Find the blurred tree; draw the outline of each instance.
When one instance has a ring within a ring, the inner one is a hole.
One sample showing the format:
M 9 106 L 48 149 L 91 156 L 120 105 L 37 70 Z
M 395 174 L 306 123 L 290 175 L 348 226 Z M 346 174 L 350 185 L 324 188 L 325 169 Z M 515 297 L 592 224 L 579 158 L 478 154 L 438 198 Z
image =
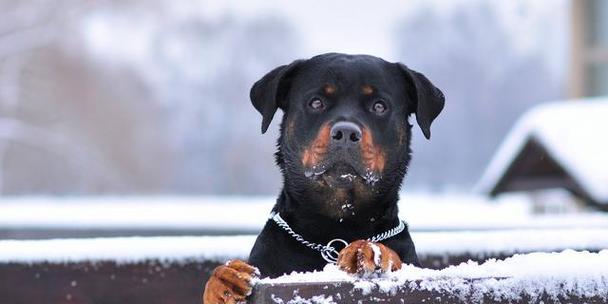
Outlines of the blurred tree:
M 168 1 L 123 1 L 109 0 L 94 2 L 82 1 L 33 2 L 10 1 L 1 3 L 0 20 L 0 193 L 49 193 L 70 194 L 176 192 L 183 193 L 275 193 L 279 187 L 279 170 L 272 165 L 277 127 L 264 137 L 259 134 L 260 116 L 250 104 L 248 94 L 251 84 L 273 67 L 287 62 L 296 49 L 293 30 L 281 19 L 267 17 L 250 20 L 238 20 L 230 17 L 208 20 L 179 4 Z
M 183 160 L 175 177 L 175 186 L 177 191 L 215 193 L 243 193 L 264 194 L 277 192 L 279 188 L 279 170 L 273 164 L 274 142 L 277 136 L 276 128 L 264 136 L 260 135 L 261 118 L 249 101 L 249 90 L 252 84 L 272 68 L 292 60 L 289 56 L 295 52 L 294 34 L 285 22 L 274 18 L 240 21 L 228 18 L 211 25 L 212 29 L 191 32 L 189 41 L 199 47 L 185 47 L 195 59 L 174 75 L 177 82 L 193 85 L 177 90 L 171 85 L 169 93 L 178 101 L 179 113 L 174 118 L 182 121 L 173 125 L 181 127 L 174 133 L 174 138 L 182 138 L 175 146 Z M 184 82 L 184 72 L 194 64 L 206 77 Z
M 21 107 L 21 84 L 24 78 L 23 68 L 32 52 L 41 48 L 48 47 L 56 35 L 55 27 L 56 23 L 50 3 L 42 3 L 36 6 L 29 5 L 19 1 L 5 1 L 1 3 L 0 14 L 2 22 L 0 26 L 0 173 L 0 193 L 10 192 L 10 188 L 7 184 L 12 173 L 8 167 L 10 158 L 9 149 L 15 145 L 31 146 L 35 149 L 52 150 L 62 139 L 48 132 L 43 128 L 23 120 L 19 115 Z
M 238 20 L 228 16 L 214 20 L 206 20 L 195 14 L 189 15 L 172 13 L 170 8 L 162 10 L 166 15 L 149 18 L 149 14 L 158 14 L 158 9 L 146 14 L 147 7 L 142 6 L 137 10 L 140 15 L 129 15 L 129 22 L 142 28 L 150 28 L 149 20 L 154 20 L 155 28 L 150 34 L 150 54 L 140 63 L 132 64 L 141 74 L 154 74 L 146 79 L 166 111 L 169 132 L 172 139 L 171 146 L 176 163 L 171 173 L 171 191 L 184 193 L 233 194 L 261 194 L 276 193 L 279 189 L 280 175 L 273 158 L 277 128 L 272 129 L 265 137 L 260 135 L 261 118 L 249 101 L 249 90 L 252 84 L 273 68 L 292 60 L 297 46 L 294 32 L 286 22 L 276 17 Z M 112 24 L 116 23 L 111 15 L 105 22 Z
M 491 3 L 487 1 L 475 1 L 464 5 L 460 5 L 449 12 L 439 12 L 428 7 L 405 19 L 398 27 L 396 38 L 400 60 L 409 66 L 421 72 L 434 82 L 446 94 L 446 107 L 432 128 L 431 142 L 427 144 L 419 132 L 414 132 L 414 151 L 408 185 L 415 187 L 430 187 L 435 190 L 453 186 L 466 189 L 476 182 L 499 144 L 517 118 L 527 109 L 537 103 L 562 97 L 562 80 L 550 74 L 540 52 L 522 53 L 516 46 Z
M 88 56 L 76 29 L 82 14 L 89 8 L 87 2 L 61 1 L 43 1 L 39 2 L 5 1 L 1 10 L 0 39 L 0 193 L 65 193 L 146 192 L 162 190 L 165 184 L 167 137 L 163 135 L 155 103 L 150 102 L 143 84 L 125 70 L 113 70 L 95 63 Z

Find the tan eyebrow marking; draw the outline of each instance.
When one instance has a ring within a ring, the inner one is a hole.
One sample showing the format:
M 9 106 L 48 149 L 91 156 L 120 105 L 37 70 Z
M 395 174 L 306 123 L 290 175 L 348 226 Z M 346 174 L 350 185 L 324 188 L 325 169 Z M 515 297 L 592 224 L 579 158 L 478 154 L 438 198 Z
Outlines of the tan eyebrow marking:
M 324 89 L 325 94 L 330 95 L 334 94 L 335 93 L 337 89 L 335 85 L 330 84 L 326 84 L 323 89 Z
M 370 95 L 374 92 L 374 88 L 372 86 L 368 85 L 363 85 L 361 89 L 362 93 L 365 95 Z

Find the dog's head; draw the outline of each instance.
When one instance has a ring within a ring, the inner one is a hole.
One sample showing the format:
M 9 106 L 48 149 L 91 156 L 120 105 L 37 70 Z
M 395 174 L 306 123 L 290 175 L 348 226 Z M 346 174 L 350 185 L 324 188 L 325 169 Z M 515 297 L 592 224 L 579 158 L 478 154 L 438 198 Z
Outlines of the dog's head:
M 278 145 L 277 162 L 282 169 L 286 190 L 292 195 L 299 196 L 309 203 L 307 207 L 317 209 L 325 214 L 334 214 L 342 218 L 369 207 L 370 202 L 377 202 L 397 193 L 409 162 L 411 129 L 408 118 L 413 112 L 425 138 L 430 138 L 430 125 L 444 107 L 444 95 L 425 76 L 399 63 L 390 63 L 374 56 L 329 53 L 275 68 L 254 84 L 250 94 L 253 105 L 262 115 L 262 134 L 266 131 L 277 109 L 282 109 L 284 113 Z

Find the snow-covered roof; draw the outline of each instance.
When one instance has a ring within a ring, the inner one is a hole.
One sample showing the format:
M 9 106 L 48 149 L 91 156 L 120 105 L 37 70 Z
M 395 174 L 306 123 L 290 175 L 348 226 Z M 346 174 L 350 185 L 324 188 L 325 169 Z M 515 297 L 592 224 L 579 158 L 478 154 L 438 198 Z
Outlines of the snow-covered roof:
M 484 192 L 488 192 L 499 182 L 525 145 L 531 139 L 538 141 L 547 151 L 554 160 L 558 162 L 569 175 L 598 203 L 608 203 L 608 97 L 602 97 L 555 102 L 543 104 L 533 108 L 523 115 L 507 136 L 490 163 L 478 184 L 477 189 Z

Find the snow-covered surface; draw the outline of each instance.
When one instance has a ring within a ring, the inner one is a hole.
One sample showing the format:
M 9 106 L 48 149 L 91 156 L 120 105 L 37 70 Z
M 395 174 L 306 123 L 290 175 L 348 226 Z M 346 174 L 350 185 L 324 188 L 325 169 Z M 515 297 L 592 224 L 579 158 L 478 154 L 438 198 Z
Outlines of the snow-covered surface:
M 51 228 L 86 229 L 153 229 L 186 230 L 192 229 L 258 231 L 263 226 L 274 203 L 274 198 L 266 197 L 127 197 L 5 197 L 0 200 L 0 228 Z
M 481 191 L 488 192 L 501 178 L 506 172 L 512 162 L 521 151 L 528 140 L 533 138 L 539 141 L 547 150 L 550 155 L 599 203 L 608 203 L 608 142 L 606 138 L 608 131 L 608 98 L 604 97 L 549 103 L 535 107 L 521 117 L 498 150 L 482 177 L 477 187 Z
M 0 229 L 82 229 L 119 230 L 124 229 L 135 230 L 140 229 L 198 231 L 233 231 L 241 233 L 256 233 L 262 228 L 275 201 L 275 197 L 67 197 L 1 197 L 0 202 Z M 539 216 L 531 214 L 531 203 L 523 196 L 504 196 L 493 202 L 481 196 L 455 194 L 437 195 L 405 193 L 400 200 L 400 217 L 407 221 L 412 231 L 433 231 L 449 229 L 469 230 L 520 228 L 537 228 L 608 227 L 608 213 L 581 213 Z
M 483 295 L 489 295 L 497 299 L 517 300 L 523 295 L 529 296 L 533 302 L 544 293 L 551 297 L 568 296 L 590 297 L 595 296 L 608 297 L 608 249 L 597 253 L 581 252 L 566 250 L 559 253 L 534 253 L 517 255 L 503 260 L 489 260 L 480 265 L 475 262 L 469 262 L 439 270 L 424 269 L 406 265 L 400 270 L 375 279 L 367 280 L 359 280 L 339 270 L 333 265 L 329 265 L 321 272 L 295 273 L 274 279 L 263 279 L 258 282 L 269 284 L 279 283 L 328 282 L 353 282 L 356 289 L 361 289 L 365 295 L 374 289 L 393 294 L 400 286 L 407 286 L 414 289 L 432 290 L 449 293 L 465 299 L 472 296 L 474 302 L 480 301 Z
M 565 249 L 576 249 L 580 250 L 591 249 L 608 249 L 608 229 L 589 228 L 591 229 L 556 229 L 544 230 L 540 229 L 529 230 L 525 229 L 490 231 L 428 232 L 415 232 L 411 234 L 419 256 L 430 255 L 449 255 L 470 254 L 477 256 L 486 256 L 499 253 L 506 254 L 539 251 L 557 251 Z
M 228 259 L 238 258 L 242 259 L 248 256 L 255 240 L 255 236 L 226 236 L 222 237 L 139 237 L 117 238 L 71 239 L 37 240 L 0 240 L 0 263 L 33 263 L 40 262 L 61 263 L 89 261 L 93 262 L 104 261 L 114 261 L 120 263 L 134 263 L 149 260 L 158 260 L 170 262 L 183 262 L 193 260 L 206 260 L 222 262 Z
M 255 240 L 255 236 L 220 236 L 216 237 L 143 237 L 39 240 L 0 240 L 0 263 L 16 262 L 21 263 L 49 262 L 54 263 L 90 261 L 115 261 L 121 263 L 129 263 L 147 260 L 181 261 L 190 260 L 203 260 L 222 261 L 235 258 L 246 259 Z M 429 255 L 438 256 L 468 254 L 483 257 L 498 253 L 509 254 L 520 252 L 545 251 L 556 251 L 568 248 L 581 250 L 588 249 L 598 250 L 608 248 L 608 228 L 604 229 L 572 229 L 452 232 L 416 232 L 411 234 L 420 257 Z

